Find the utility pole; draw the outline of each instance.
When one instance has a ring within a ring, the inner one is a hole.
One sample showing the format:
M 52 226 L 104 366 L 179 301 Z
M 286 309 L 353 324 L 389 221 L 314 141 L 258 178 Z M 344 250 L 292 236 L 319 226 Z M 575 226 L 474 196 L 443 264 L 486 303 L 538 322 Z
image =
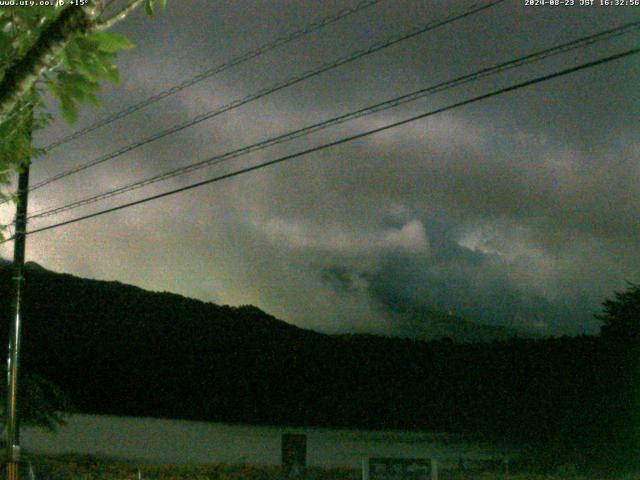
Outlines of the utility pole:
M 12 321 L 10 329 L 9 344 L 7 362 L 7 399 L 5 411 L 6 419 L 6 443 L 7 453 L 6 480 L 18 480 L 19 476 L 20 446 L 20 431 L 18 403 L 18 390 L 21 330 L 21 312 L 24 278 L 24 270 L 26 235 L 26 222 L 29 181 L 29 168 L 28 163 L 19 174 L 15 223 L 14 255 L 13 268 L 14 295 L 11 314 Z

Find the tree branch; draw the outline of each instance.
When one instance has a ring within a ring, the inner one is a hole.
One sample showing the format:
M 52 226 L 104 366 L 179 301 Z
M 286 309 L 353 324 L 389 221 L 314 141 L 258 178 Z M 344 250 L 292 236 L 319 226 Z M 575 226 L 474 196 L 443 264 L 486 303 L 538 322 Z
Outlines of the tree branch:
M 0 85 L 0 123 L 5 121 L 24 95 L 29 92 L 35 83 L 45 70 L 51 67 L 62 50 L 75 34 L 87 32 L 91 26 L 91 20 L 84 8 L 68 6 L 42 33 L 26 55 L 20 59 L 7 69 Z
M 0 124 L 7 120 L 25 94 L 29 92 L 40 76 L 47 70 L 54 67 L 57 58 L 64 48 L 73 38 L 77 34 L 88 33 L 92 31 L 108 29 L 125 18 L 134 10 L 142 4 L 145 0 L 130 0 L 127 6 L 106 20 L 97 20 L 99 9 L 93 1 L 82 7 L 68 5 L 57 18 L 42 33 L 27 54 L 7 69 L 4 76 L 0 82 Z
M 94 25 L 94 30 L 99 31 L 105 30 L 111 28 L 117 23 L 125 19 L 128 15 L 142 4 L 145 0 L 130 0 L 127 6 L 123 7 L 120 11 L 109 18 L 98 22 Z

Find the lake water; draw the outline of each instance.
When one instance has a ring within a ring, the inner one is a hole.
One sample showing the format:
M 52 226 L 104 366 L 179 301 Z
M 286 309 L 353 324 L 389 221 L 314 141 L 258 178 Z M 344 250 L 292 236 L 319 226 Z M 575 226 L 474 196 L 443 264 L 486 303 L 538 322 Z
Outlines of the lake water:
M 363 457 L 372 456 L 436 458 L 442 467 L 455 466 L 460 457 L 479 459 L 503 457 L 509 454 L 485 444 L 467 441 L 456 435 L 392 431 L 338 430 L 333 429 L 270 427 L 160 419 L 89 415 L 77 414 L 68 419 L 68 424 L 54 433 L 29 427 L 22 428 L 22 447 L 31 452 L 97 454 L 149 463 L 184 463 L 197 464 L 214 463 L 270 465 L 281 465 L 281 437 L 283 433 L 301 433 L 307 435 L 307 466 L 359 468 Z

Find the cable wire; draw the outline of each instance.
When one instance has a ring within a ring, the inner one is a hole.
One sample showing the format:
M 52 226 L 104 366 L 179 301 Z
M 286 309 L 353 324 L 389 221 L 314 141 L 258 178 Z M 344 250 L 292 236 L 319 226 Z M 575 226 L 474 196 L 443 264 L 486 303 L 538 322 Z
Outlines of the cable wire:
M 39 210 L 30 215 L 29 219 L 43 218 L 81 207 L 181 175 L 224 162 L 238 157 L 320 131 L 320 130 L 417 100 L 421 98 L 515 68 L 600 42 L 640 29 L 640 21 L 625 24 L 553 47 L 539 51 L 489 67 L 481 69 L 472 73 L 388 100 L 274 137 L 197 162 L 162 173 L 57 207 Z
M 210 184 L 300 157 L 385 131 L 425 118 L 486 99 L 533 85 L 589 68 L 640 53 L 640 48 L 635 48 L 613 55 L 605 57 L 586 63 L 539 77 L 462 101 L 383 126 L 291 154 L 215 177 L 172 190 L 75 218 L 29 231 L 28 235 L 42 232 L 131 207 Z M 0 243 L 4 243 L 13 239 L 9 238 Z
M 29 191 L 33 191 L 39 188 L 110 160 L 157 140 L 180 131 L 261 98 L 313 77 L 389 47 L 396 44 L 474 14 L 501 3 L 506 0 L 492 0 L 480 6 L 476 4 L 461 13 L 451 15 L 442 20 L 412 29 L 408 32 L 393 36 L 381 42 L 376 43 L 364 49 L 357 50 L 345 56 L 316 68 L 292 77 L 227 104 L 214 110 L 197 116 L 187 121 L 150 136 L 110 153 L 62 172 L 33 185 Z
M 125 117 L 156 102 L 172 95 L 215 75 L 253 59 L 332 24 L 346 17 L 371 7 L 385 0 L 364 0 L 351 7 L 342 9 L 333 14 L 311 23 L 298 30 L 281 36 L 272 41 L 208 69 L 172 87 L 151 96 L 118 112 L 99 120 L 85 128 L 72 133 L 49 144 L 43 148 L 44 152 L 48 152 L 59 146 L 81 137 L 93 131 Z

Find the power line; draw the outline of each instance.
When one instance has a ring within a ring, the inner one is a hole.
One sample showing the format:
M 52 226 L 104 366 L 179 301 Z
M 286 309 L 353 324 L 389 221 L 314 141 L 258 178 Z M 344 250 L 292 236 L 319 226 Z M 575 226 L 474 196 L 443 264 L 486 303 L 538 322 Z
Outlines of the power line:
M 77 166 L 37 183 L 31 187 L 32 191 L 76 173 L 106 162 L 147 144 L 165 137 L 212 118 L 256 100 L 348 63 L 429 31 L 464 18 L 501 3 L 506 0 L 492 0 L 480 6 L 473 6 L 462 13 L 451 15 L 442 20 L 413 29 L 406 33 L 399 34 L 360 50 L 355 51 L 332 62 L 323 64 L 319 67 L 289 78 L 211 111 L 197 116 L 187 121 L 155 134 L 86 163 Z
M 640 21 L 625 24 L 553 47 L 539 51 L 489 67 L 485 68 L 463 76 L 425 88 L 345 114 L 237 149 L 182 167 L 162 173 L 64 205 L 35 212 L 28 219 L 47 217 L 84 206 L 178 176 L 227 161 L 238 157 L 320 131 L 320 130 L 417 100 L 426 96 L 456 87 L 489 76 L 545 59 L 557 55 L 623 35 L 640 28 Z
M 453 109 L 509 92 L 599 65 L 640 53 L 640 48 L 635 48 L 617 54 L 602 58 L 570 68 L 559 71 L 540 77 L 497 90 L 424 113 L 393 123 L 311 148 L 229 173 L 191 184 L 187 186 L 165 192 L 82 216 L 30 231 L 27 234 L 33 234 L 53 229 L 145 203 L 223 180 L 280 163 L 323 150 L 394 128 Z M 13 240 L 9 238 L 1 243 Z
M 239 65 L 321 29 L 351 15 L 366 9 L 385 0 L 364 0 L 351 7 L 342 9 L 333 14 L 311 23 L 300 29 L 279 37 L 274 40 L 204 71 L 185 81 L 151 96 L 118 112 L 99 120 L 87 127 L 72 133 L 49 144 L 43 148 L 45 153 L 50 151 L 59 146 L 81 137 L 95 130 L 114 122 L 169 96 L 173 95 L 189 87 L 226 70 Z

